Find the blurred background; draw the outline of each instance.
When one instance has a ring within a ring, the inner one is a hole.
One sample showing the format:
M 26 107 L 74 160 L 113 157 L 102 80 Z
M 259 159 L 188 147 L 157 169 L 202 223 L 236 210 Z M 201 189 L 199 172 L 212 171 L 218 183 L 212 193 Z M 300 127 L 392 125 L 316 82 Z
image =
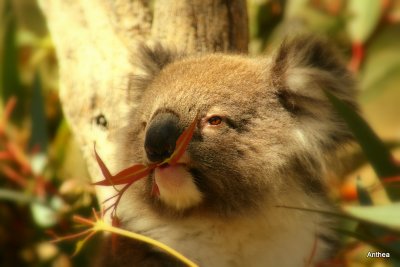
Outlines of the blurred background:
M 77 231 L 71 219 L 74 213 L 89 217 L 92 207 L 98 208 L 82 157 L 63 117 L 58 95 L 58 74 L 56 54 L 43 17 L 34 0 L 0 0 L 0 266 L 86 266 L 95 248 L 95 241 L 91 240 L 77 256 L 71 258 L 75 246 L 74 242 L 50 243 L 55 235 L 66 235 Z M 400 130 L 400 0 L 248 0 L 249 20 L 251 39 L 249 50 L 252 55 L 267 53 L 282 40 L 283 36 L 304 31 L 327 37 L 337 46 L 359 82 L 359 99 L 363 116 L 394 156 L 399 160 Z M 395 231 L 368 228 L 376 238 L 347 234 L 343 234 L 343 244 L 338 254 L 320 266 L 400 266 L 400 210 L 386 209 L 382 218 L 389 215 L 393 218 Z M 387 195 L 375 173 L 359 150 L 356 150 L 343 156 L 347 161 L 341 176 L 331 182 L 332 197 L 341 205 L 386 205 L 393 202 Z M 387 251 L 392 251 L 390 260 L 366 258 L 367 251 Z M 354 222 L 347 222 L 343 227 L 359 234 L 365 232 L 355 231 Z M 399 182 L 400 173 L 396 173 L 392 178 Z M 400 187 L 394 189 L 395 194 L 400 195 Z M 382 212 L 371 215 L 378 218 Z

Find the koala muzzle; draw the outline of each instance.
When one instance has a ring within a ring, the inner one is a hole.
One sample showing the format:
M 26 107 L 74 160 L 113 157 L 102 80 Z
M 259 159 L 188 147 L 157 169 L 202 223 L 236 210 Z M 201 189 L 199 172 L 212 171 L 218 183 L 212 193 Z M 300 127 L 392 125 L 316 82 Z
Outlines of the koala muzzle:
M 176 142 L 181 132 L 179 125 L 179 118 L 175 115 L 171 113 L 160 113 L 153 118 L 147 130 L 144 144 L 147 157 L 150 161 L 155 162 L 159 162 L 171 156 L 175 149 Z

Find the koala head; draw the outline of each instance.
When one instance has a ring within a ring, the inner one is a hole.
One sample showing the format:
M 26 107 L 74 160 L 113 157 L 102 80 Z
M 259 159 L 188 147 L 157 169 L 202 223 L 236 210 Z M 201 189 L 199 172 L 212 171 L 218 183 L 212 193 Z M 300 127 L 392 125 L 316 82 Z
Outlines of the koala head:
M 270 56 L 251 58 L 246 56 L 221 54 L 191 55 L 177 55 L 159 46 L 152 48 L 142 47 L 139 58 L 143 74 L 134 77 L 131 90 L 139 91 L 140 99 L 135 99 L 139 104 L 129 115 L 126 126 L 121 131 L 120 153 L 124 167 L 137 163 L 147 163 L 161 162 L 172 154 L 178 137 L 197 115 L 198 120 L 194 134 L 186 152 L 177 165 L 159 167 L 146 178 L 133 185 L 132 193 L 138 196 L 134 201 L 142 201 L 146 207 L 166 216 L 189 216 L 194 213 L 204 213 L 222 216 L 236 216 L 256 212 L 266 203 L 273 203 L 294 192 L 306 196 L 323 194 L 325 186 L 322 178 L 328 156 L 339 146 L 351 137 L 342 120 L 335 113 L 323 91 L 328 91 L 354 107 L 355 92 L 351 76 L 344 65 L 327 43 L 307 36 L 287 40 Z M 155 184 L 159 188 L 159 194 L 151 194 Z

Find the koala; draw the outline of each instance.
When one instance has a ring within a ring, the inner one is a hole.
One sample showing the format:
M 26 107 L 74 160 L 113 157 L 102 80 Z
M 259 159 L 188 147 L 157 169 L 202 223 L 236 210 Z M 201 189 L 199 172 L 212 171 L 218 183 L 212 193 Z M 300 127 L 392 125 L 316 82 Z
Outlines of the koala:
M 142 74 L 133 77 L 131 89 L 137 97 L 131 100 L 139 104 L 129 114 L 126 125 L 120 129 L 118 156 L 121 169 L 136 163 L 149 164 L 161 162 L 172 154 L 179 136 L 197 116 L 196 129 L 185 153 L 176 165 L 158 167 L 147 177 L 133 184 L 123 196 L 117 210 L 122 228 L 154 238 L 177 250 L 200 266 L 232 267 L 237 266 L 259 267 L 264 266 L 312 266 L 330 257 L 335 250 L 336 238 L 332 227 L 335 223 L 334 218 L 304 209 L 332 211 L 333 207 L 327 196 L 326 172 L 334 165 L 335 151 L 353 139 L 344 122 L 335 112 L 323 91 L 328 91 L 356 109 L 354 80 L 334 49 L 326 42 L 310 36 L 302 36 L 287 39 L 270 55 L 257 58 L 219 53 L 188 55 L 177 54 L 157 44 L 152 48 L 142 46 L 139 58 Z M 105 241 L 102 266 L 186 266 L 160 250 L 123 238 L 119 238 L 117 252 L 114 256 L 110 254 L 110 243 Z M 159 190 L 156 194 L 152 191 L 156 185 Z

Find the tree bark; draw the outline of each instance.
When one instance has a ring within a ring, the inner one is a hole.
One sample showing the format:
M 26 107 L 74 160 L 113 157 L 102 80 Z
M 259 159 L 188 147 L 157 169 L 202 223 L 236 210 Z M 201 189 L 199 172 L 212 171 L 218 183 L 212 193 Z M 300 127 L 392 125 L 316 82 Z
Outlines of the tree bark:
M 56 49 L 59 62 L 60 84 L 60 97 L 65 115 L 74 134 L 83 152 L 92 180 L 97 181 L 103 179 L 102 175 L 94 157 L 94 143 L 98 152 L 112 173 L 118 172 L 115 168 L 118 158 L 114 143 L 116 130 L 125 123 L 126 112 L 137 104 L 128 101 L 129 77 L 137 71 L 132 63 L 136 43 L 153 40 L 175 46 L 180 50 L 188 52 L 200 51 L 204 52 L 225 51 L 247 52 L 248 34 L 246 0 L 156 0 L 152 9 L 150 1 L 142 0 L 39 0 L 40 5 L 45 14 Z M 113 187 L 96 187 L 97 195 L 100 203 L 115 193 Z

